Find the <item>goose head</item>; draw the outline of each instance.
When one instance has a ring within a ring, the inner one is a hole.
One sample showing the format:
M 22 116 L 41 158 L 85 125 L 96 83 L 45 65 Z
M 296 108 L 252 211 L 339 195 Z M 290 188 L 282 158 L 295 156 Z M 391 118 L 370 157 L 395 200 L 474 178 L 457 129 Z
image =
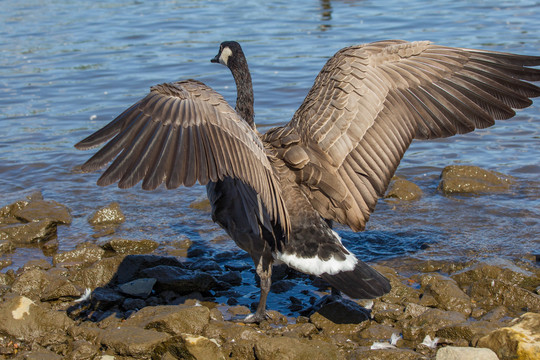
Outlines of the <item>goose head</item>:
M 219 52 L 215 57 L 211 59 L 211 62 L 216 63 L 220 63 L 232 69 L 245 61 L 245 56 L 239 43 L 234 41 L 225 41 L 220 44 Z

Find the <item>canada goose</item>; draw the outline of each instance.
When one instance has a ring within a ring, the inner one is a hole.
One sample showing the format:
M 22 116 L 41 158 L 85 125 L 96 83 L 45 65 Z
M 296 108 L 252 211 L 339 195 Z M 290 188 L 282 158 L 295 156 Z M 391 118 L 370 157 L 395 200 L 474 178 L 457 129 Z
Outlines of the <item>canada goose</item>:
M 526 67 L 540 65 L 540 57 L 497 52 L 439 46 L 426 41 L 413 42 L 390 40 L 343 48 L 327 61 L 304 101 L 289 123 L 261 135 L 255 128 L 251 77 L 243 51 L 236 41 L 223 42 L 213 62 L 228 66 L 237 85 L 237 100 L 235 110 L 213 89 L 195 79 L 153 86 L 148 95 L 130 107 L 110 123 L 75 145 L 79 149 L 90 149 L 113 138 L 82 166 L 83 171 L 94 171 L 114 160 L 97 182 L 104 187 L 117 181 L 120 188 L 130 188 L 142 179 L 142 189 L 153 190 L 163 182 L 168 189 L 199 183 L 206 186 L 212 209 L 212 219 L 227 231 L 237 245 L 251 255 L 260 279 L 261 294 L 257 310 L 245 320 L 259 322 L 266 317 L 266 299 L 270 288 L 272 263 L 278 260 L 304 273 L 320 276 L 334 287 L 354 298 L 375 298 L 389 291 L 391 286 L 386 278 L 357 258 L 343 246 L 338 235 L 331 228 L 332 220 L 347 225 L 354 231 L 362 231 L 378 199 L 383 195 L 404 153 L 413 140 L 446 137 L 492 126 L 495 119 L 506 119 L 516 115 L 512 108 L 525 108 L 533 103 L 529 98 L 540 96 L 540 88 L 526 81 L 540 81 L 540 70 Z

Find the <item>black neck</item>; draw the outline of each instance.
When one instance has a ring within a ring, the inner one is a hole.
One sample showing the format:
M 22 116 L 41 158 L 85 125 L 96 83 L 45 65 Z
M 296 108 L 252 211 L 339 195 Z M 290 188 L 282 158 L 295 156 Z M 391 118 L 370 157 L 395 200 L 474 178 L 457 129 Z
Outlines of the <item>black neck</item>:
M 229 67 L 234 77 L 237 89 L 237 96 L 236 107 L 235 109 L 240 116 L 255 130 L 254 115 L 254 99 L 251 75 L 245 58 L 242 53 L 241 56 L 235 57 L 233 61 L 229 63 Z

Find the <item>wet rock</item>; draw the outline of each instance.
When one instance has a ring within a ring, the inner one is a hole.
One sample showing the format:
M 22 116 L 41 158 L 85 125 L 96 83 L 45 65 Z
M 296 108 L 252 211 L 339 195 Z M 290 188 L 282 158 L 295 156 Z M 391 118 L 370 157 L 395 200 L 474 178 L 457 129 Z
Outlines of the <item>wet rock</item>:
M 452 278 L 457 281 L 462 288 L 466 288 L 476 284 L 478 281 L 488 279 L 499 280 L 510 284 L 514 284 L 532 291 L 537 284 L 540 283 L 540 278 L 533 273 L 525 269 L 519 267 L 512 263 L 503 260 L 499 260 L 497 265 L 495 265 L 484 263 L 479 263 L 467 268 L 460 272 L 452 275 Z
M 380 301 L 374 301 L 374 305 L 373 305 L 371 314 L 374 320 L 380 323 L 383 323 L 388 320 L 392 322 L 402 318 L 404 313 L 405 307 L 401 305 L 388 303 Z
M 91 243 L 82 243 L 78 244 L 74 250 L 59 253 L 53 256 L 53 264 L 56 266 L 63 263 L 66 267 L 70 267 L 76 264 L 81 266 L 94 263 L 95 262 L 102 259 L 105 253 L 103 249 L 96 245 Z
M 99 353 L 99 346 L 91 343 L 85 340 L 76 340 L 71 343 L 70 350 L 71 350 L 68 359 L 73 360 L 93 360 L 95 355 Z
M 499 320 L 503 319 L 508 316 L 508 309 L 503 306 L 497 306 L 490 311 L 486 313 L 486 314 L 482 316 L 481 320 L 485 321 L 496 322 L 501 321 Z
M 436 331 L 436 337 L 452 340 L 465 340 L 467 345 L 475 346 L 479 339 L 500 327 L 500 325 L 496 323 L 483 321 L 468 321 L 444 327 Z
M 436 355 L 436 360 L 500 360 L 497 356 L 492 350 L 484 348 L 480 348 L 460 347 L 447 346 L 439 349 Z
M 146 269 L 140 272 L 145 277 L 158 279 L 155 288 L 161 290 L 171 290 L 181 294 L 188 294 L 194 292 L 206 292 L 214 287 L 217 283 L 216 279 L 212 276 L 203 272 L 187 270 L 176 267 L 164 265 L 160 265 L 152 268 Z
M 119 254 L 129 254 L 133 255 L 142 254 L 147 254 L 152 252 L 158 247 L 158 243 L 154 241 L 145 239 L 143 240 L 131 240 L 118 238 L 114 238 L 107 242 L 102 245 L 103 249 L 113 251 Z
M 194 270 L 198 270 L 206 272 L 222 272 L 223 270 L 219 264 L 215 261 L 208 258 L 200 258 L 195 261 L 189 264 L 189 269 Z
M 122 308 L 126 311 L 138 311 L 146 306 L 146 302 L 145 301 L 141 299 L 131 298 L 125 298 L 122 303 Z
M 193 335 L 183 334 L 182 339 L 185 347 L 187 351 L 195 360 L 224 360 L 225 358 L 221 350 L 219 345 L 216 340 L 207 338 L 199 335 Z
M 540 312 L 540 295 L 534 293 L 517 286 L 502 281 L 496 280 L 482 279 L 469 289 L 469 296 L 476 301 L 479 306 L 489 309 L 502 305 L 515 311 L 527 311 Z
M 266 360 L 281 359 L 285 360 L 304 359 L 308 359 L 313 360 L 317 359 L 326 360 L 339 358 L 339 353 L 337 349 L 333 344 L 320 341 L 303 339 L 298 339 L 290 337 L 265 337 L 255 343 L 254 349 L 256 358 L 260 360 Z
M 211 207 L 210 203 L 208 199 L 205 199 L 201 200 L 192 202 L 189 206 L 191 209 L 195 209 L 200 210 L 205 212 L 209 212 L 211 211 Z
M 460 313 L 452 311 L 445 311 L 434 308 L 430 308 L 418 316 L 401 322 L 399 323 L 402 329 L 403 337 L 406 340 L 420 342 L 424 339 L 426 335 L 430 335 L 431 339 L 435 337 L 435 333 L 441 328 L 465 322 L 466 319 L 464 315 Z
M 11 224 L 11 225 L 0 226 L 0 240 L 7 240 L 14 244 L 32 244 L 49 241 L 57 236 L 57 223 L 50 220 L 44 220 L 36 222 Z
M 119 267 L 123 260 L 123 256 L 114 256 L 116 257 L 104 258 L 96 262 L 89 266 L 77 271 L 72 275 L 70 280 L 76 285 L 83 289 L 88 288 L 93 289 L 97 287 L 107 285 L 115 276 Z
M 13 251 L 14 247 L 12 243 L 6 239 L 2 239 L 4 240 L 0 240 L 0 255 Z
M 179 335 L 185 333 L 197 335 L 202 333 L 203 329 L 210 322 L 210 310 L 204 306 L 168 305 L 163 305 L 159 306 L 145 307 L 128 318 L 125 323 L 127 325 L 141 327 L 147 329 L 153 329 L 173 335 Z
M 113 202 L 109 204 L 109 205 L 99 209 L 89 218 L 88 222 L 92 225 L 96 226 L 107 225 L 111 225 L 123 223 L 125 221 L 125 217 L 119 206 L 118 202 Z
M 480 339 L 477 346 L 489 348 L 493 350 L 501 360 L 518 359 L 538 359 L 540 352 L 540 314 L 534 313 L 527 313 L 513 321 L 512 326 L 499 329 Z
M 24 272 L 14 280 L 11 290 L 13 293 L 24 296 L 36 301 L 40 299 L 43 288 L 48 285 L 50 281 L 50 277 L 45 270 L 37 269 L 31 269 Z
M 227 283 L 233 286 L 238 286 L 242 284 L 242 277 L 240 272 L 238 271 L 229 271 L 225 273 L 224 274 L 217 277 L 217 280 L 226 282 Z
M 372 266 L 389 280 L 391 284 L 391 288 L 390 292 L 382 296 L 377 300 L 389 303 L 396 304 L 405 305 L 409 303 L 416 303 L 419 301 L 421 292 L 419 290 L 406 285 L 403 283 L 408 281 L 407 279 L 397 274 L 395 270 L 391 268 L 384 266 L 378 265 Z
M 431 294 L 444 310 L 455 311 L 459 312 L 467 316 L 471 315 L 472 308 L 472 304 L 469 296 L 462 291 L 455 280 L 436 273 L 421 275 L 421 283 L 423 290 Z
M 366 347 L 357 348 L 350 358 L 352 360 L 423 360 L 427 358 L 424 356 L 411 350 L 405 349 L 392 348 L 386 349 L 380 349 L 372 350 Z
M 290 290 L 297 285 L 296 284 L 296 283 L 290 280 L 280 280 L 271 284 L 271 291 L 277 294 L 279 294 Z
M 16 208 L 11 211 L 11 214 L 22 222 L 39 222 L 45 220 L 60 224 L 71 224 L 72 218 L 70 211 L 67 207 L 55 201 L 34 200 L 30 202 L 25 206 Z
M 171 337 L 168 334 L 151 330 L 146 330 L 138 327 L 122 326 L 124 327 L 108 329 L 100 333 L 99 341 L 102 345 L 120 355 L 126 356 L 150 358 L 151 356 L 159 345 L 167 341 Z
M 0 333 L 9 335 L 19 340 L 27 342 L 46 342 L 53 343 L 57 341 L 65 342 L 65 332 L 72 322 L 64 312 L 59 312 L 42 307 L 37 303 L 26 297 L 20 296 L 13 296 L 0 304 Z M 44 341 L 45 338 L 49 340 Z
M 237 306 L 232 306 L 227 309 L 228 314 L 229 313 L 234 317 L 244 315 L 244 316 L 247 315 L 251 314 L 251 310 L 247 307 L 245 306 L 239 305 Z
M 444 168 L 441 174 L 441 180 L 438 187 L 444 194 L 461 193 L 475 193 L 473 194 L 496 192 L 506 191 L 514 181 L 509 177 L 500 173 L 483 169 L 475 166 L 457 165 L 452 165 Z
M 415 184 L 411 182 L 404 179 L 399 178 L 395 178 L 391 183 L 387 192 L 384 198 L 396 198 L 402 200 L 414 200 L 419 199 L 422 195 L 422 190 Z
M 32 351 L 26 351 L 19 354 L 13 359 L 17 360 L 59 360 L 63 359 L 63 357 L 51 351 L 44 348 L 38 348 L 40 349 L 35 348 L 37 349 L 32 349 Z
M 119 290 L 124 294 L 136 297 L 146 298 L 151 294 L 153 287 L 156 282 L 156 278 L 141 278 L 119 285 Z

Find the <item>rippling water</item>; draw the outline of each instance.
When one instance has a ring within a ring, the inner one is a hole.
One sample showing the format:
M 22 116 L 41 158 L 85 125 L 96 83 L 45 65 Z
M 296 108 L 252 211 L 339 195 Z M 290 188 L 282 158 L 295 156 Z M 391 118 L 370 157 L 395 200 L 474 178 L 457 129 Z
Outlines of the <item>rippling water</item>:
M 222 93 L 231 103 L 235 101 L 234 83 L 228 69 L 209 62 L 222 40 L 237 40 L 242 43 L 252 71 L 256 101 L 256 120 L 261 129 L 287 122 L 304 98 L 318 72 L 328 58 L 342 47 L 381 39 L 432 40 L 438 44 L 540 55 L 540 4 L 536 1 L 491 2 L 487 1 L 252 1 L 50 1 L 3 1 L 0 19 L 0 207 L 20 198 L 30 190 L 41 190 L 45 198 L 67 204 L 75 217 L 72 225 L 59 227 L 60 250 L 66 250 L 90 239 L 94 231 L 86 221 L 94 210 L 113 201 L 119 202 L 128 219 L 114 235 L 135 239 L 148 238 L 161 242 L 170 242 L 187 236 L 206 245 L 215 254 L 238 251 L 232 241 L 222 240 L 224 233 L 211 222 L 207 213 L 189 208 L 189 204 L 206 196 L 201 186 L 170 191 L 143 192 L 139 187 L 123 191 L 114 187 L 100 188 L 94 184 L 100 174 L 81 174 L 73 169 L 84 162 L 92 153 L 76 151 L 73 144 L 104 125 L 131 104 L 146 94 L 150 86 L 162 82 L 191 78 L 199 79 Z M 539 161 L 540 109 L 538 99 L 533 106 L 520 112 L 514 119 L 498 123 L 495 127 L 464 136 L 437 141 L 413 143 L 397 173 L 417 183 L 425 193 L 420 201 L 405 204 L 387 200 L 380 201 L 365 233 L 355 234 L 342 227 L 338 229 L 349 245 L 365 259 L 383 259 L 404 254 L 425 258 L 452 259 L 500 256 L 517 256 L 540 248 L 540 170 Z M 476 165 L 515 176 L 518 182 L 511 193 L 472 197 L 459 196 L 445 197 L 436 191 L 440 171 L 444 166 L 457 163 Z M 45 257 L 38 249 L 19 249 L 9 256 L 15 268 L 31 258 Z

